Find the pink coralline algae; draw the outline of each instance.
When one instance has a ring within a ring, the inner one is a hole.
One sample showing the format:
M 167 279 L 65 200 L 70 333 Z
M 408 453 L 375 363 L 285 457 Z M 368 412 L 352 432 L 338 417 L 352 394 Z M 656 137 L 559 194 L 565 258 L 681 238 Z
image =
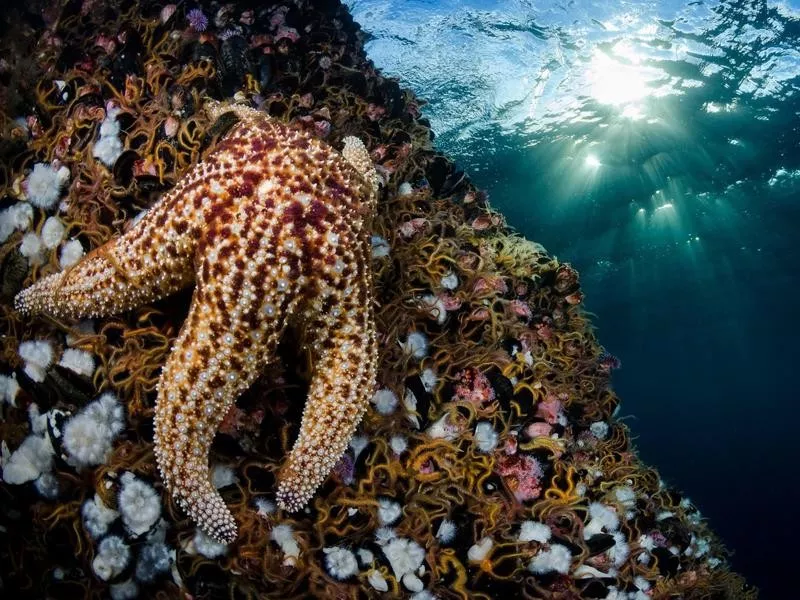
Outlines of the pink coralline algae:
M 454 401 L 465 401 L 471 403 L 477 407 L 481 407 L 495 399 L 495 393 L 487 377 L 482 373 L 472 368 L 462 371 L 458 376 L 460 380 L 455 388 Z
M 344 454 L 334 468 L 333 472 L 345 485 L 349 485 L 353 483 L 355 479 L 354 475 L 355 473 L 355 462 L 349 452 Z
M 504 294 L 508 291 L 507 285 L 503 278 L 498 276 L 488 276 L 486 277 L 482 277 L 476 280 L 473 286 L 473 292 L 477 294 L 483 294 L 488 292 Z
M 264 410 L 260 408 L 250 412 L 246 412 L 234 404 L 227 413 L 220 425 L 219 432 L 238 438 L 244 432 L 248 432 L 252 433 L 258 431 L 265 415 Z
M 540 402 L 537 408 L 536 416 L 544 419 L 548 424 L 557 424 L 563 408 L 561 401 L 557 398 L 549 395 L 544 401 Z
M 328 137 L 331 131 L 331 122 L 324 120 L 315 121 L 314 125 L 315 131 L 318 136 L 322 138 Z
M 274 41 L 276 42 L 283 39 L 287 39 L 292 42 L 296 42 L 299 38 L 299 34 L 296 29 L 282 25 L 278 29 L 274 37 Z
M 525 433 L 532 438 L 536 437 L 549 436 L 552 431 L 552 427 L 549 423 L 541 422 L 530 423 L 525 429 Z
M 541 339 L 547 340 L 553 338 L 553 330 L 549 323 L 544 322 L 536 324 L 536 331 L 538 335 Z
M 428 220 L 424 218 L 414 218 L 400 224 L 397 229 L 399 235 L 406 239 L 410 239 L 416 234 L 424 230 L 428 222 Z
M 657 547 L 667 547 L 668 543 L 667 539 L 663 533 L 657 530 L 653 530 L 648 534 L 653 541 L 654 545 Z
M 111 37 L 101 34 L 95 39 L 95 45 L 101 48 L 108 54 L 112 54 L 116 48 L 116 41 Z
M 270 25 L 272 28 L 276 28 L 284 24 L 286 15 L 289 9 L 287 6 L 281 6 L 276 9 L 270 18 Z
M 461 299 L 448 293 L 441 293 L 437 296 L 441 301 L 446 311 L 451 311 L 458 310 L 463 303 Z
M 512 300 L 508 305 L 508 309 L 511 314 L 523 318 L 528 319 L 532 317 L 532 312 L 528 304 L 520 300 Z
M 525 454 L 515 454 L 511 455 L 501 454 L 496 465 L 496 472 L 503 478 L 506 485 L 518 500 L 522 502 L 538 498 L 542 492 L 541 482 L 543 475 L 543 470 L 541 464 L 535 457 Z

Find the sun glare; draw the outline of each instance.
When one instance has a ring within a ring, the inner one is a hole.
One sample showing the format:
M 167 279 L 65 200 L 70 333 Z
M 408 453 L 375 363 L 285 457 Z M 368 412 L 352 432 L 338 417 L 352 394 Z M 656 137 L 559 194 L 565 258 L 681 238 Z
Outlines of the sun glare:
M 622 112 L 622 116 L 628 118 L 632 120 L 637 120 L 641 119 L 645 116 L 640 106 L 635 105 L 628 105 L 624 107 Z
M 598 168 L 601 164 L 600 160 L 593 154 L 589 154 L 585 160 L 585 164 L 589 167 L 594 168 Z
M 630 64 L 619 62 L 602 51 L 596 50 L 588 66 L 588 75 L 590 82 L 591 95 L 600 102 L 620 106 L 629 105 L 643 99 L 653 92 L 647 83 L 651 78 L 651 70 L 638 64 L 633 58 L 632 52 L 629 48 L 624 52 L 614 52 L 623 56 Z M 625 108 L 629 113 L 625 116 L 641 115 L 641 108 L 634 106 Z

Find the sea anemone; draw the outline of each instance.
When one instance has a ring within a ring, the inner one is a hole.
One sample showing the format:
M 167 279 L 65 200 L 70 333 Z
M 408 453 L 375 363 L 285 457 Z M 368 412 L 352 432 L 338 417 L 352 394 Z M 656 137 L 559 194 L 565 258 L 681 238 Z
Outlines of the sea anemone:
M 426 356 L 428 352 L 428 341 L 426 336 L 421 332 L 415 331 L 408 335 L 406 341 L 401 344 L 405 352 L 415 359 L 420 360 Z
M 286 557 L 284 564 L 293 564 L 300 554 L 300 548 L 294 535 L 294 532 L 291 526 L 287 524 L 279 524 L 274 527 L 271 533 L 271 539 L 276 542 L 284 553 Z
M 518 539 L 521 542 L 526 542 L 535 541 L 541 543 L 547 543 L 551 537 L 552 533 L 549 527 L 544 523 L 528 520 L 527 520 L 522 523 Z
M 100 136 L 94 146 L 92 155 L 108 167 L 112 167 L 123 152 L 123 144 L 119 137 L 120 126 L 116 118 L 121 109 L 112 106 L 107 110 L 107 114 L 100 127 Z
M 148 583 L 152 581 L 159 575 L 169 569 L 172 563 L 170 555 L 170 548 L 163 543 L 158 542 L 148 544 L 141 549 L 137 562 L 135 572 L 136 579 L 144 583 Z
M 187 12 L 186 17 L 190 27 L 198 32 L 205 32 L 209 23 L 208 19 L 201 9 L 195 8 Z
M 135 581 L 131 579 L 129 579 L 123 582 L 112 584 L 109 589 L 109 594 L 112 600 L 133 600 L 139 597 L 140 592 L 139 587 Z
M 130 560 L 130 548 L 121 537 L 112 535 L 105 538 L 99 544 L 92 566 L 94 573 L 102 580 L 107 581 L 120 574 L 127 566 Z
M 96 493 L 93 498 L 86 501 L 82 506 L 81 510 L 82 520 L 84 528 L 93 539 L 98 539 L 107 533 L 110 525 L 119 518 L 119 513 L 115 510 L 106 507 L 101 498 Z
M 118 499 L 118 504 L 124 525 L 131 535 L 139 536 L 149 531 L 160 517 L 161 513 L 161 497 L 150 484 L 137 478 L 131 472 L 125 472 L 120 479 L 122 485 Z
M 395 393 L 388 389 L 384 388 L 375 392 L 371 401 L 374 405 L 377 412 L 382 415 L 388 415 L 394 412 L 399 402 Z
M 457 527 L 455 523 L 448 519 L 443 519 L 437 531 L 436 536 L 442 544 L 450 544 L 455 538 L 457 531 Z
M 61 188 L 69 181 L 70 172 L 66 166 L 60 166 L 40 162 L 35 164 L 26 182 L 25 188 L 28 201 L 35 206 L 44 209 L 51 209 L 59 199 L 61 194 Z
M 123 409 L 113 394 L 107 393 L 85 407 L 68 421 L 64 427 L 63 446 L 67 454 L 67 462 L 77 468 L 93 466 L 103 464 L 111 450 L 113 441 L 124 426 L 124 418 Z
M 325 565 L 329 574 L 336 579 L 340 580 L 344 580 L 354 575 L 358 572 L 358 567 L 355 555 L 349 549 L 338 546 L 336 547 L 328 547 L 323 549 L 325 556 Z
M 35 232 L 29 232 L 24 235 L 19 249 L 21 254 L 27 258 L 31 264 L 40 264 L 43 260 L 45 248 L 41 238 Z
M 211 559 L 219 558 L 227 553 L 228 549 L 227 545 L 218 542 L 210 537 L 204 532 L 200 528 L 196 529 L 194 537 L 191 541 L 191 545 L 187 548 L 187 552 L 194 554 L 198 554 L 206 558 Z
M 608 533 L 614 533 L 619 527 L 619 517 L 614 509 L 598 502 L 592 502 L 589 507 L 589 512 L 590 520 L 584 528 L 584 538 L 588 539 L 594 535 L 605 532 Z
M 79 240 L 74 239 L 67 242 L 62 246 L 59 261 L 60 266 L 65 269 L 77 263 L 83 256 L 85 252 Z
M 399 581 L 404 580 L 404 577 L 409 574 L 413 575 L 422 564 L 425 558 L 425 550 L 413 540 L 406 538 L 400 538 L 396 537 L 389 540 L 383 547 L 383 552 L 389 562 L 395 577 Z
M 21 343 L 18 350 L 19 355 L 25 363 L 24 372 L 33 380 L 37 382 L 43 382 L 45 377 L 46 372 L 52 363 L 54 358 L 54 351 L 51 343 L 46 340 L 32 340 Z
M 476 445 L 480 451 L 488 453 L 493 451 L 498 444 L 499 436 L 489 421 L 483 421 L 476 424 L 474 436 Z
M 33 221 L 33 208 L 29 203 L 19 202 L 7 208 L 0 213 L 0 243 L 5 242 L 12 233 L 16 230 L 25 230 L 29 228 Z
M 529 570 L 535 574 L 545 574 L 553 572 L 564 574 L 568 573 L 571 565 L 572 557 L 570 551 L 566 546 L 559 544 L 552 544 L 548 549 L 541 552 L 535 556 L 529 565 Z
M 6 403 L 13 407 L 16 407 L 16 397 L 20 389 L 20 386 L 16 378 L 16 374 L 12 373 L 10 376 L 0 375 L 0 403 Z
M 20 446 L 9 457 L 5 458 L 3 467 L 2 478 L 6 483 L 17 485 L 35 480 L 52 469 L 54 452 L 51 442 L 46 435 L 34 433 L 26 437 Z
M 401 505 L 393 500 L 386 498 L 380 498 L 378 502 L 378 518 L 381 525 L 392 525 L 399 519 L 402 514 L 402 509 Z
M 89 377 L 94 373 L 95 367 L 95 362 L 93 356 L 87 351 L 71 348 L 66 348 L 58 364 L 63 367 L 67 368 L 80 375 Z

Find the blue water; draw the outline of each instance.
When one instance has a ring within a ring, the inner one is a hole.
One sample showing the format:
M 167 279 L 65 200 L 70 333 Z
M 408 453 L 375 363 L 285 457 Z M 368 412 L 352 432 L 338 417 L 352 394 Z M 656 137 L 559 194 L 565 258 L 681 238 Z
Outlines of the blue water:
M 796 304 L 800 288 L 800 66 L 800 2 L 516 2 L 358 0 L 347 2 L 358 22 L 375 37 L 366 46 L 375 64 L 429 101 L 424 110 L 436 133 L 438 148 L 453 156 L 519 231 L 578 267 L 602 344 L 623 361 L 613 380 L 643 459 L 658 467 L 664 479 L 687 491 L 734 553 L 733 566 L 762 589 L 762 598 L 785 598 L 795 566 L 794 545 L 800 530 L 794 512 L 800 501 L 797 368 L 799 329 Z

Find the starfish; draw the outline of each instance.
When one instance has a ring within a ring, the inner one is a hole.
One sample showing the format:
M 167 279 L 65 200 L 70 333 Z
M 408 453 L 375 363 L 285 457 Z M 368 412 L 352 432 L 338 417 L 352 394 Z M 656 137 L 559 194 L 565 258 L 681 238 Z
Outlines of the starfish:
M 240 119 L 203 162 L 198 163 L 127 232 L 92 251 L 70 269 L 46 277 L 16 295 L 15 307 L 24 314 L 44 312 L 58 318 L 100 317 L 126 311 L 195 284 L 190 310 L 160 375 L 155 412 L 155 455 L 164 485 L 189 516 L 212 538 L 227 544 L 237 536 L 235 519 L 210 481 L 208 455 L 213 436 L 234 401 L 275 357 L 281 335 L 288 324 L 297 324 L 314 365 L 298 438 L 278 475 L 277 504 L 287 511 L 303 509 L 343 454 L 375 391 L 377 348 L 372 301 L 371 250 L 367 226 L 377 207 L 378 178 L 364 145 L 355 137 L 346 137 L 341 154 L 322 141 L 247 107 L 210 103 L 206 108 L 213 119 L 230 110 Z

